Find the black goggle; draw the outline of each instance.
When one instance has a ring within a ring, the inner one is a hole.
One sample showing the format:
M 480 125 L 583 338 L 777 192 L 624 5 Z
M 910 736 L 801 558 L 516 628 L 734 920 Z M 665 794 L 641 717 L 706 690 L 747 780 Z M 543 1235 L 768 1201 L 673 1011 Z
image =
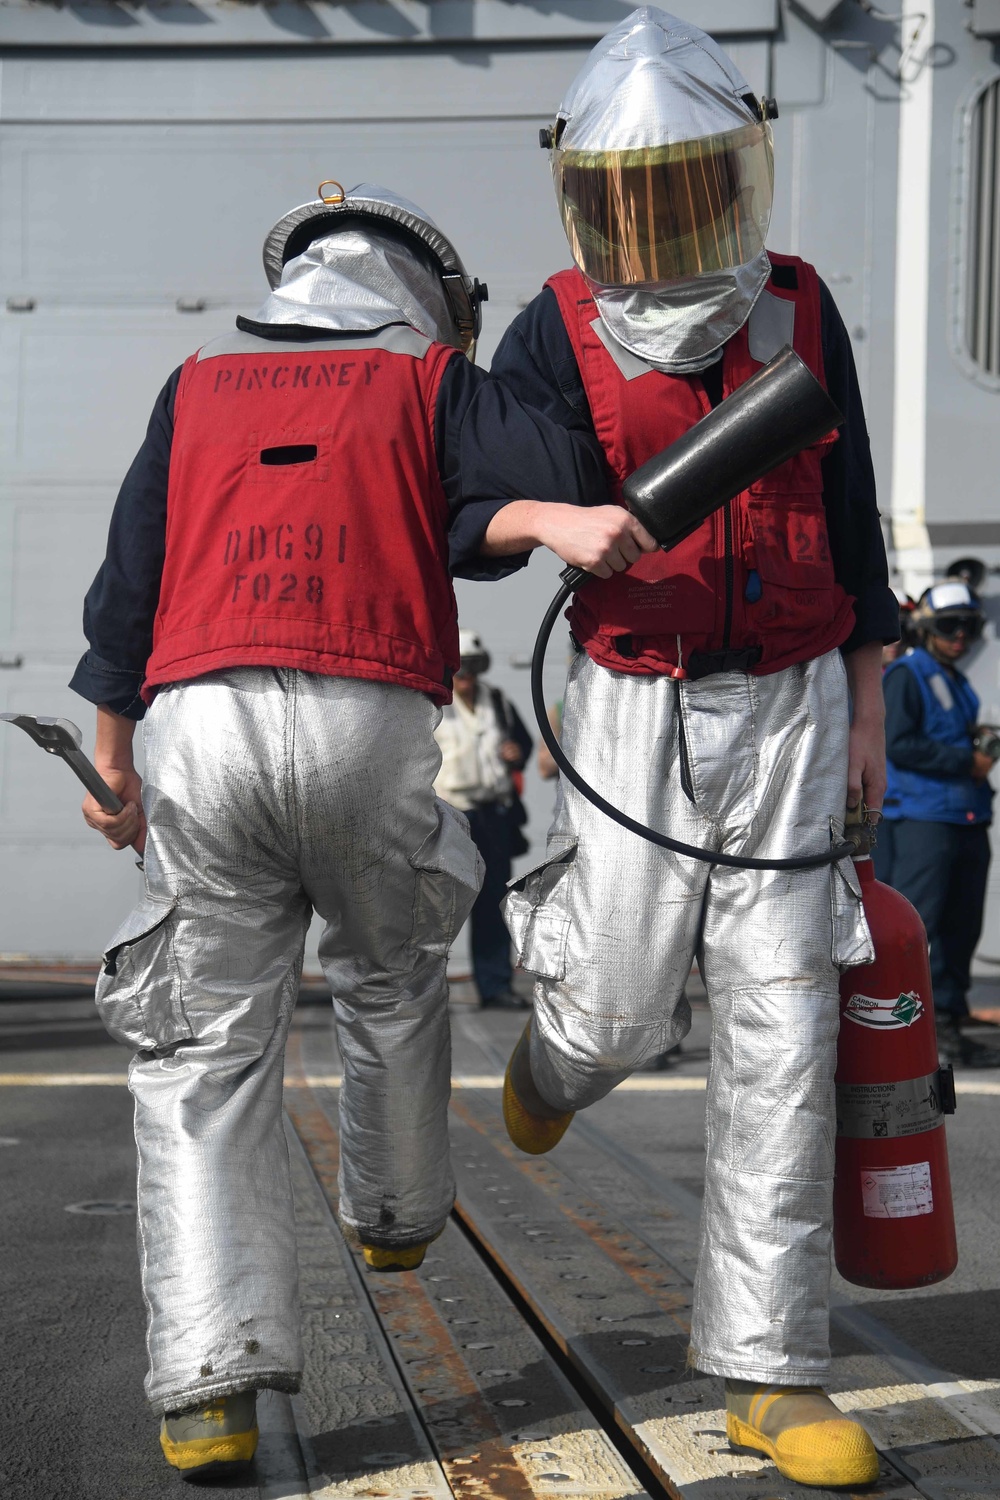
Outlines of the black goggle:
M 934 634 L 951 639 L 963 633 L 969 641 L 978 640 L 983 630 L 983 619 L 977 615 L 944 615 L 933 618 L 930 629 Z

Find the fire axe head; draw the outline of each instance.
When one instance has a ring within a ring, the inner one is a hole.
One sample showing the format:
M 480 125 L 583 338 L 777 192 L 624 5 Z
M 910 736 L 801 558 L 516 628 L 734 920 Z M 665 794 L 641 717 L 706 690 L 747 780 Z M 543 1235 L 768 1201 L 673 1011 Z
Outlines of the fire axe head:
M 63 759 L 106 812 L 120 813 L 124 806 L 80 748 L 82 744 L 82 732 L 72 721 L 60 718 L 11 713 L 0 713 L 0 721 L 11 723 L 22 729 L 44 750 Z

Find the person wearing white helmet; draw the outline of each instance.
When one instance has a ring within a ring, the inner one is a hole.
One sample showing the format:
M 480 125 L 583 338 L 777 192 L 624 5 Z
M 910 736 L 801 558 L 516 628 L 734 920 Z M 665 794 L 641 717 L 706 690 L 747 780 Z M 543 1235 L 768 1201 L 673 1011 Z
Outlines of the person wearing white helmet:
M 829 388 L 844 425 L 749 487 L 670 550 L 602 566 L 577 593 L 569 618 L 577 648 L 564 699 L 563 746 L 586 780 L 630 816 L 699 846 L 765 859 L 820 853 L 842 832 L 847 804 L 880 808 L 885 777 L 880 671 L 882 643 L 897 637 L 897 604 L 889 588 L 866 429 L 848 337 L 828 291 L 808 262 L 768 250 L 774 101 L 757 99 L 733 62 L 699 27 L 650 6 L 625 17 L 593 50 L 543 135 L 574 267 L 557 273 L 508 330 L 492 366 L 513 393 L 576 434 L 597 437 L 617 491 L 636 468 L 693 426 L 787 344 Z M 698 1370 L 725 1377 L 729 1442 L 770 1455 L 785 1476 L 810 1485 L 861 1485 L 877 1477 L 878 1457 L 862 1426 L 843 1417 L 819 1387 L 828 1373 L 835 1060 L 839 972 L 873 956 L 851 862 L 807 871 L 749 871 L 692 862 L 635 838 L 562 784 L 545 863 L 516 883 L 505 906 L 522 967 L 534 975 L 535 1013 L 508 1066 L 503 1107 L 511 1139 L 529 1153 L 550 1149 L 581 1110 L 685 1035 L 691 1022 L 683 987 L 697 953 L 713 1013 L 702 1250 L 694 1298 L 690 1359 Z M 538 507 L 510 505 L 492 519 L 480 545 L 487 556 L 524 550 L 537 538 Z
M 484 865 L 484 881 L 470 913 L 471 954 L 474 978 L 482 1008 L 528 1009 L 527 1002 L 513 990 L 510 939 L 501 911 L 514 855 L 528 848 L 520 831 L 526 818 L 516 780 L 530 757 L 533 741 L 514 705 L 499 688 L 482 680 L 490 666 L 490 656 L 478 634 L 466 628 L 459 631 L 460 664 L 454 679 L 454 701 L 445 708 L 435 735 L 442 752 L 442 764 L 434 788 L 441 798 L 464 813 Z
M 883 808 L 885 824 L 874 854 L 876 875 L 899 890 L 916 907 L 927 931 L 939 1045 L 945 1057 L 961 1066 L 1000 1066 L 1000 1052 L 979 1043 L 967 1031 L 973 1023 L 968 1004 L 971 961 L 981 932 L 990 860 L 989 832 L 994 794 L 988 778 L 1000 752 L 1000 731 L 979 724 L 980 699 L 957 665 L 981 637 L 986 618 L 980 599 L 965 581 L 951 577 L 925 590 L 911 616 L 918 642 L 885 671 L 888 784 Z
M 110 1033 L 132 1048 L 142 1281 L 149 1314 L 147 1387 L 169 1464 L 198 1480 L 254 1454 L 256 1391 L 297 1389 L 301 1375 L 294 1217 L 281 1115 L 283 1052 L 312 912 L 325 920 L 319 955 L 332 991 L 342 1060 L 340 1216 L 373 1272 L 413 1268 L 446 1221 L 455 1192 L 446 1138 L 450 1061 L 445 964 L 448 948 L 478 892 L 482 869 L 465 820 L 433 795 L 440 756 L 432 733 L 460 662 L 456 607 L 448 569 L 486 578 L 506 567 L 471 557 L 469 538 L 517 496 L 594 502 L 585 513 L 555 505 L 545 536 L 567 561 L 582 566 L 639 546 L 645 534 L 610 504 L 597 445 L 526 409 L 469 361 L 485 293 L 424 211 L 383 187 L 323 184 L 322 196 L 287 213 L 268 234 L 263 254 L 271 292 L 259 312 L 193 354 L 167 382 L 114 508 L 105 560 L 85 600 L 86 651 L 71 685 L 97 707 L 96 765 L 127 806 L 111 816 L 88 797 L 84 817 L 115 846 L 143 854 L 145 894 L 108 945 L 95 998 Z M 135 723 L 144 717 L 145 773 L 141 781 L 131 756 Z

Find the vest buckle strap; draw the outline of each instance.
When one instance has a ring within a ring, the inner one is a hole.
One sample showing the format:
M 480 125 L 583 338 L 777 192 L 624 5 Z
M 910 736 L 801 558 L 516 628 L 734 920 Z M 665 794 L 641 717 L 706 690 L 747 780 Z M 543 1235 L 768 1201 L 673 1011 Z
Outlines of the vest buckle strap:
M 750 674 L 762 658 L 762 647 L 758 645 L 752 647 L 732 648 L 715 652 L 708 652 L 696 649 L 691 652 L 685 663 L 688 680 L 695 681 L 718 673 L 736 671 Z

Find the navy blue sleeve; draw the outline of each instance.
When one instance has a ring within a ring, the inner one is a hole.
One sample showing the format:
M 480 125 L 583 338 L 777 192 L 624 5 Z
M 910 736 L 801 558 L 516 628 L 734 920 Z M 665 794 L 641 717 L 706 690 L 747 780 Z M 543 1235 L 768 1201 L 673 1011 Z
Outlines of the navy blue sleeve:
M 888 643 L 899 639 L 898 603 L 888 584 L 888 569 L 878 507 L 868 431 L 849 336 L 828 288 L 820 281 L 823 357 L 828 391 L 846 419 L 823 464 L 823 491 L 832 560 L 837 581 L 855 600 L 855 627 L 841 649 L 846 654 L 872 641 Z
M 439 469 L 451 512 L 449 531 L 450 568 L 454 575 L 474 580 L 489 580 L 507 576 L 526 564 L 531 553 L 492 558 L 479 555 L 483 538 L 493 516 L 510 501 L 523 498 L 586 505 L 608 502 L 605 461 L 592 430 L 565 427 L 458 354 L 447 366 L 439 390 L 435 414 L 435 438 Z
M 83 629 L 91 648 L 82 656 L 69 686 L 92 703 L 105 705 L 124 717 L 140 720 L 146 709 L 139 692 L 152 646 L 153 624 L 158 603 L 164 558 L 168 483 L 175 396 L 181 369 L 174 372 L 158 396 L 143 443 L 122 484 L 111 518 L 106 555 L 84 602 Z
M 491 366 L 491 373 L 500 378 L 517 397 L 566 429 L 584 434 L 596 441 L 592 416 L 574 351 L 554 292 L 546 287 L 515 319 L 500 342 Z
M 923 704 L 919 686 L 908 667 L 899 667 L 887 673 L 883 683 L 886 713 L 885 730 L 887 756 L 897 767 L 931 776 L 950 778 L 967 777 L 971 772 L 973 752 L 971 746 L 967 747 L 942 744 L 924 735 Z

